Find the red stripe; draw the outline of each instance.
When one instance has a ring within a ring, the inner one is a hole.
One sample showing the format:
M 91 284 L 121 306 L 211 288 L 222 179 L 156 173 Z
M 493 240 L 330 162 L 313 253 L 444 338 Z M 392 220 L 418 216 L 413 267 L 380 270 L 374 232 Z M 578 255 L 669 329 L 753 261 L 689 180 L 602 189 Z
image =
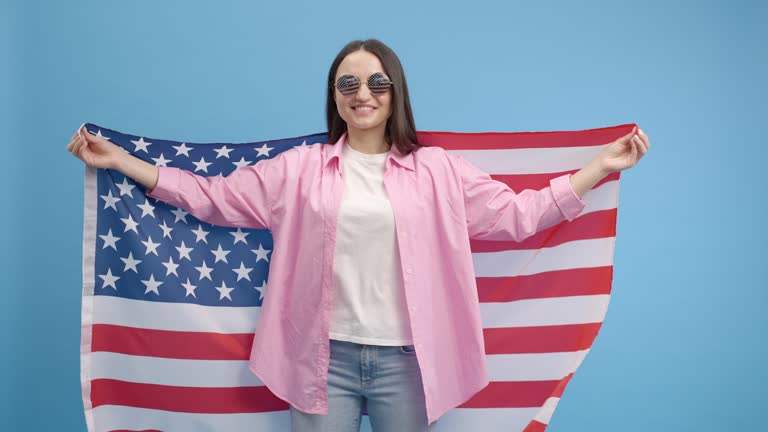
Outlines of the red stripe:
M 534 420 L 532 420 L 529 424 L 523 431 L 524 432 L 543 432 L 546 430 L 547 424 Z
M 481 277 L 477 278 L 478 295 L 481 303 L 506 302 L 525 299 L 550 298 L 586 295 L 610 294 L 613 272 L 613 266 L 603 266 L 605 267 L 584 268 L 554 271 L 532 275 L 508 277 Z
M 91 352 L 99 352 L 103 351 L 150 357 L 210 360 L 237 360 L 244 361 L 249 359 L 249 350 L 233 350 L 229 348 L 243 336 L 238 334 L 219 334 L 191 333 L 141 329 L 102 324 L 93 326 L 94 341 Z M 492 328 L 484 329 L 486 354 L 569 352 L 586 349 L 590 347 L 600 327 L 600 323 L 510 328 Z M 95 341 L 112 340 L 108 344 Z M 165 343 L 172 337 L 174 344 Z
M 214 388 L 167 386 L 152 384 L 136 383 L 107 379 L 92 380 L 91 398 L 94 407 L 105 405 L 127 406 L 139 408 L 191 413 L 216 414 L 253 413 L 283 411 L 289 408 L 287 403 L 277 397 L 265 386 Z M 562 397 L 563 390 L 573 375 L 569 375 L 560 380 L 536 381 L 496 381 L 492 382 L 459 407 L 464 408 L 516 408 L 541 407 L 549 397 Z
M 611 127 L 574 131 L 538 132 L 487 132 L 475 133 L 459 132 L 425 131 L 417 132 L 417 136 L 420 143 L 429 146 L 437 145 L 448 150 L 538 148 L 595 146 L 608 143 L 631 132 L 635 124 L 625 124 Z
M 134 383 L 117 380 L 105 379 L 96 379 L 91 381 L 91 400 L 94 407 L 105 405 L 117 405 L 178 412 L 220 414 L 231 413 L 250 413 L 280 411 L 288 409 L 288 404 L 275 396 L 266 386 L 216 388 L 198 387 L 183 387 L 152 384 Z
M 506 184 L 514 191 L 518 193 L 526 189 L 540 190 L 546 187 L 550 186 L 550 180 L 567 174 L 574 174 L 579 170 L 569 170 L 561 172 L 537 174 L 491 174 L 491 178 Z M 600 180 L 593 188 L 596 188 L 607 182 L 620 179 L 621 172 L 614 172 Z
M 590 348 L 601 327 L 602 323 L 588 323 L 582 324 L 498 328 L 483 328 L 486 354 L 517 354 L 540 353 L 573 352 Z
M 571 221 L 565 221 L 536 233 L 520 242 L 510 241 L 494 241 L 470 240 L 471 252 L 493 252 L 511 250 L 531 250 L 556 246 L 571 241 L 615 237 L 616 233 L 616 227 L 617 209 L 610 209 L 586 214 Z
M 93 324 L 92 352 L 103 351 L 154 357 L 205 360 L 245 360 L 249 358 L 253 338 L 253 334 L 229 334 L 159 330 L 128 327 L 105 324 Z
M 541 407 L 548 398 L 551 397 L 561 381 L 555 380 L 553 381 L 531 381 L 491 382 L 484 388 L 477 393 L 469 400 L 460 406 L 460 408 L 520 408 Z

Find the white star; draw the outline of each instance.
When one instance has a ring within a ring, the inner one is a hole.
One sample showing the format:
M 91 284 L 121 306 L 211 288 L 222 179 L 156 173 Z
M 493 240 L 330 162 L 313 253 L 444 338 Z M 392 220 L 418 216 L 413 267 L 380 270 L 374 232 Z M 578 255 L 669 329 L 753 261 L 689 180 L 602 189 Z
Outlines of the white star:
M 160 157 L 158 158 L 151 158 L 154 162 L 155 160 L 155 165 L 159 167 L 161 166 L 163 167 L 167 167 L 167 163 L 173 161 L 171 160 L 165 159 L 163 154 L 161 153 Z
M 160 243 L 153 243 L 151 239 L 151 236 L 148 236 L 148 241 L 141 241 L 145 246 L 147 248 L 145 254 L 146 255 L 150 254 L 148 253 L 153 253 L 157 256 L 159 256 L 156 250 Z
M 142 209 L 142 213 L 141 218 L 142 218 L 148 215 L 153 217 L 154 219 L 155 215 L 153 213 L 155 207 L 150 204 L 148 199 L 145 199 L 145 202 L 137 206 L 141 209 Z
M 201 267 L 194 267 L 200 272 L 200 276 L 199 280 L 202 280 L 203 278 L 207 278 L 212 281 L 210 274 L 213 269 L 212 268 L 208 268 L 204 260 Z
M 106 208 L 110 207 L 115 210 L 117 210 L 117 209 L 115 205 L 119 200 L 120 202 L 120 198 L 116 197 L 113 196 L 111 190 L 109 190 L 107 195 L 101 195 L 100 197 L 105 200 L 105 205 L 103 209 L 108 209 Z
M 229 158 L 229 153 L 233 151 L 235 149 L 228 149 L 225 144 L 222 148 L 218 149 L 214 149 L 214 150 L 217 154 L 216 159 L 220 157 L 224 157 Z
M 272 251 L 271 250 L 267 250 L 262 247 L 262 244 L 259 244 L 259 249 L 250 250 L 257 255 L 256 261 L 257 263 L 262 259 L 263 259 L 267 262 L 269 262 L 268 253 Z
M 135 187 L 136 186 L 130 183 L 129 184 L 127 177 L 125 177 L 122 183 L 116 185 L 120 190 L 120 196 L 127 195 L 133 198 L 132 195 L 132 191 Z
M 187 147 L 185 143 L 182 143 L 181 146 L 173 146 L 173 148 L 177 150 L 176 156 L 183 154 L 188 157 L 190 156 L 188 152 L 193 149 L 191 147 Z
M 269 157 L 269 152 L 275 148 L 268 147 L 266 143 L 260 148 L 253 148 L 258 151 L 257 157 L 263 155 Z
M 162 225 L 158 226 L 163 230 L 163 238 L 167 237 L 172 239 L 171 232 L 174 229 L 171 227 L 167 226 L 166 221 L 165 223 L 164 219 Z
M 112 139 L 103 135 L 102 134 L 100 129 L 99 129 L 96 134 L 97 138 L 101 138 L 106 140 L 109 141 Z
M 106 287 L 110 286 L 117 290 L 117 288 L 115 284 L 116 281 L 120 279 L 120 277 L 112 275 L 111 270 L 109 267 L 108 270 L 106 274 L 104 275 L 98 275 L 104 282 L 102 288 L 106 288 Z
M 234 162 L 232 163 L 238 168 L 242 168 L 247 166 L 253 161 L 248 161 L 243 157 L 241 157 L 240 161 Z
M 167 262 L 160 262 L 166 267 L 167 273 L 166 271 L 166 276 L 170 275 L 171 273 L 177 276 L 178 277 L 176 270 L 178 268 L 179 264 L 173 262 L 173 260 L 171 256 L 169 256 L 169 261 Z
M 134 151 L 134 152 L 143 151 L 147 153 L 148 153 L 147 146 L 151 145 L 153 143 L 149 142 L 145 142 L 142 136 L 138 141 L 132 140 L 130 141 L 137 146 L 136 147 Z
M 234 244 L 236 244 L 240 241 L 241 241 L 246 244 L 247 244 L 246 236 L 250 234 L 250 233 L 243 232 L 239 227 L 236 232 L 230 232 L 230 235 L 231 234 L 235 237 Z
M 204 157 L 201 157 L 200 161 L 196 162 L 193 162 L 196 168 L 195 167 L 195 172 L 199 171 L 208 172 L 207 169 L 208 166 L 212 165 L 212 163 L 205 162 Z
M 260 292 L 259 300 L 262 300 L 266 292 L 267 286 L 267 281 L 265 280 L 262 285 L 263 286 L 259 287 L 254 286 L 254 290 L 255 289 Z
M 183 240 L 181 242 L 181 246 L 177 247 L 176 248 L 179 253 L 179 256 L 180 260 L 184 258 L 188 259 L 191 263 L 191 259 L 189 255 L 189 252 L 193 251 L 193 248 L 186 247 L 186 246 Z
M 149 280 L 142 280 L 142 283 L 144 283 L 146 287 L 145 294 L 147 294 L 150 292 L 154 292 L 159 295 L 160 294 L 158 288 L 161 283 L 162 285 L 162 281 L 156 281 L 155 282 L 154 277 L 151 273 Z
M 119 219 L 125 223 L 125 227 L 124 232 L 131 230 L 138 234 L 138 230 L 135 228 L 138 226 L 138 222 L 134 221 L 131 214 L 129 214 L 127 218 L 120 218 L 122 219 Z
M 237 269 L 233 269 L 233 270 L 238 276 L 236 281 L 239 281 L 244 278 L 250 281 L 249 273 L 254 269 L 252 268 L 248 268 L 244 267 L 244 262 L 241 262 L 241 266 Z
M 132 270 L 136 273 L 138 273 L 137 268 L 137 264 L 143 261 L 137 260 L 132 257 L 132 252 L 129 252 L 129 256 L 126 258 L 120 257 L 121 260 L 125 263 L 124 272 L 129 271 L 127 270 Z
M 212 250 L 211 253 L 215 254 L 215 259 L 214 264 L 219 261 L 223 261 L 228 264 L 228 262 L 226 258 L 226 255 L 231 252 L 228 250 L 224 250 L 221 248 L 221 244 L 220 243 L 216 251 Z
M 175 216 L 174 223 L 180 221 L 180 220 L 184 222 L 184 223 L 188 223 L 187 222 L 185 218 L 189 213 L 179 208 L 177 208 L 171 211 Z
M 233 289 L 235 288 L 228 288 L 225 284 L 223 280 L 222 283 L 221 287 L 216 287 L 214 288 L 220 292 L 220 300 L 222 300 L 226 297 L 227 298 L 231 301 L 232 299 L 230 295 L 231 291 L 235 290 Z
M 202 241 L 207 244 L 207 238 L 206 236 L 210 233 L 208 232 L 203 230 L 201 225 L 199 223 L 198 229 L 192 231 L 196 236 L 196 242 Z
M 115 250 L 117 250 L 116 246 L 116 242 L 120 240 L 120 237 L 113 236 L 110 228 L 107 235 L 99 235 L 104 241 L 105 242 L 103 248 L 104 249 L 108 248 L 106 247 L 111 247 Z
M 197 288 L 196 286 L 191 284 L 189 280 L 189 278 L 188 277 L 186 283 L 182 283 L 182 285 L 185 289 L 186 291 L 186 295 L 184 296 L 190 296 L 190 295 L 196 298 L 195 289 Z

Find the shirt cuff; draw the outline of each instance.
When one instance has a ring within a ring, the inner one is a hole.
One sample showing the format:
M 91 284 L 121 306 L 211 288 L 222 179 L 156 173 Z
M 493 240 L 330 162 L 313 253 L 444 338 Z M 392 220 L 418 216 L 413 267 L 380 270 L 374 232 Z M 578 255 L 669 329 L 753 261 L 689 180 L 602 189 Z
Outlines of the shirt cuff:
M 555 202 L 563 215 L 568 221 L 572 220 L 579 215 L 586 205 L 576 194 L 572 187 L 570 180 L 570 174 L 566 174 L 550 180 L 551 189 Z
M 179 168 L 173 167 L 159 167 L 158 181 L 154 188 L 146 193 L 147 196 L 166 202 L 173 200 L 175 196 L 175 191 L 178 190 L 180 179 L 180 172 Z

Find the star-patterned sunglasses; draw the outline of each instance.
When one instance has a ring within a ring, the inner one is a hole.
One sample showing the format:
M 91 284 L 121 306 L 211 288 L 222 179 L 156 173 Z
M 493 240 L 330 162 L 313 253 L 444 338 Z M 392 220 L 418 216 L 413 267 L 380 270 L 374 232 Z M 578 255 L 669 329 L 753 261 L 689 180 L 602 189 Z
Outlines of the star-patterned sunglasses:
M 386 75 L 381 72 L 375 72 L 369 76 L 366 84 L 370 91 L 375 95 L 381 95 L 387 92 L 393 83 Z M 340 76 L 333 86 L 344 96 L 349 96 L 355 94 L 358 90 L 360 88 L 361 82 L 355 75 L 349 74 L 345 74 Z

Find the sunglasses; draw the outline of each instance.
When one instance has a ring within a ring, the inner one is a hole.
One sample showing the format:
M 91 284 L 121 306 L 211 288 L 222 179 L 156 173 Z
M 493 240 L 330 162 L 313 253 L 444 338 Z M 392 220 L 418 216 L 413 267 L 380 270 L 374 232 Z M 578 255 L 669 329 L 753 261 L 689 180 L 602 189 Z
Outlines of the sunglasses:
M 376 72 L 369 76 L 366 84 L 370 91 L 375 95 L 380 95 L 386 93 L 393 84 L 391 80 L 384 74 L 380 72 Z M 355 94 L 358 90 L 360 88 L 361 82 L 355 75 L 349 74 L 344 74 L 338 78 L 338 80 L 333 85 L 342 95 L 347 96 Z

